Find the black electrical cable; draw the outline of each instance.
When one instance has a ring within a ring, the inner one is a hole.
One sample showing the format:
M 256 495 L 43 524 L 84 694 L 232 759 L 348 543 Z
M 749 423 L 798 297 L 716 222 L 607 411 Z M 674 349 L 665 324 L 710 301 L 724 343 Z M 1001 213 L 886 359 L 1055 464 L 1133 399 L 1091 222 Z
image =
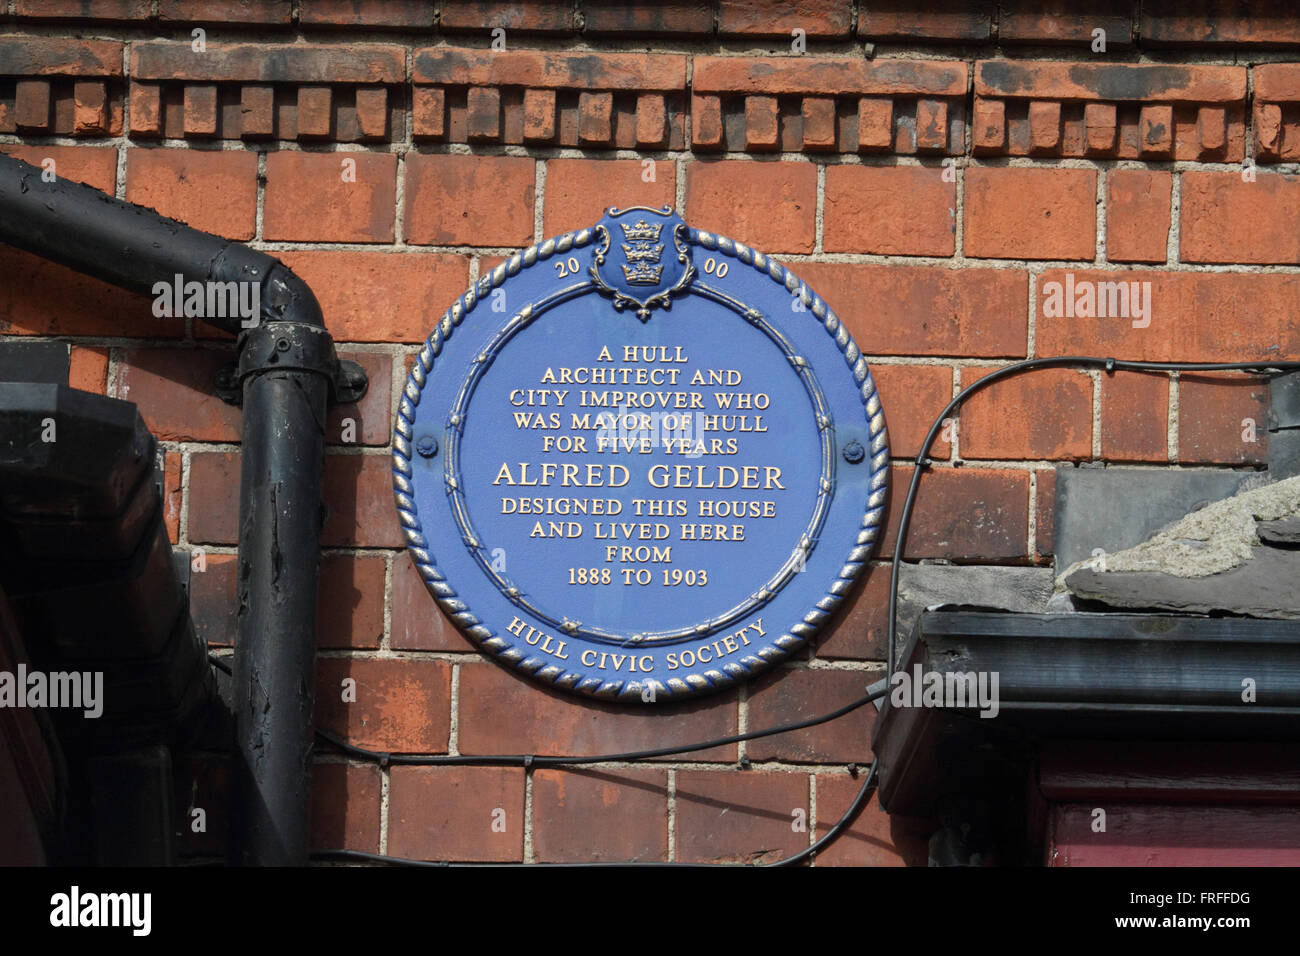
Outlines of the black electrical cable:
M 879 763 L 879 758 L 874 758 L 861 788 L 846 812 L 827 833 L 806 848 L 791 856 L 767 865 L 775 867 L 793 866 L 811 858 L 824 847 L 829 845 L 851 826 L 866 804 L 876 785 Z
M 945 420 L 973 394 L 1004 378 L 1041 368 L 1062 367 L 1100 368 L 1111 374 L 1114 370 L 1184 372 L 1211 371 L 1300 371 L 1300 362 L 1186 363 L 1130 361 L 1084 356 L 1066 356 L 1025 360 L 1004 366 L 963 388 L 935 419 L 921 446 L 900 518 L 891 568 L 887 630 L 887 683 L 895 672 L 898 587 L 905 546 L 921 475 L 933 463 L 927 455 Z M 867 695 L 825 715 L 800 722 L 696 744 L 619 754 L 578 757 L 511 755 L 468 757 L 445 755 L 394 755 L 357 748 L 318 728 L 317 735 L 350 754 L 387 764 L 555 766 L 615 761 L 631 761 L 707 749 L 721 745 L 794 731 L 836 719 L 888 693 L 887 688 Z M 861 788 L 847 810 L 829 831 L 803 851 L 765 866 L 787 866 L 801 863 L 838 838 L 857 818 L 875 787 L 879 767 L 878 758 L 874 759 Z M 312 853 L 312 860 L 350 859 L 414 866 L 446 866 L 451 864 L 416 860 L 349 850 L 325 850 Z M 585 867 L 601 865 L 654 866 L 686 866 L 690 864 L 656 862 L 624 864 L 532 864 L 528 865 Z M 488 866 L 517 866 L 522 864 L 470 864 Z
M 355 746 L 320 728 L 316 730 L 317 735 L 350 755 L 365 758 L 384 766 L 391 764 L 410 765 L 545 766 L 568 765 L 620 761 L 628 762 L 710 749 L 715 747 L 804 729 L 834 720 L 884 696 L 888 688 L 883 688 L 855 700 L 833 711 L 806 720 L 692 744 L 641 751 L 580 757 L 532 755 L 487 755 L 483 756 L 394 754 L 369 750 Z M 857 817 L 874 787 L 878 771 L 878 760 L 873 760 L 862 787 L 848 810 L 828 832 L 808 847 L 789 857 L 763 865 L 773 867 L 791 866 L 809 858 L 839 837 Z M 443 862 L 418 860 L 352 850 L 324 850 L 312 852 L 311 858 L 318 860 L 350 860 L 408 866 L 448 866 L 453 864 Z M 713 864 L 689 864 L 658 862 L 629 864 L 532 864 L 551 866 L 635 865 L 640 866 L 707 866 Z M 217 656 L 209 655 L 210 662 L 227 674 L 231 673 L 229 666 Z M 519 864 L 465 864 L 469 866 L 514 866 Z
M 770 728 L 717 738 L 702 742 L 625 753 L 584 756 L 504 755 L 466 756 L 462 755 L 394 754 L 369 750 L 347 743 L 329 732 L 317 728 L 317 735 L 349 754 L 371 760 L 382 765 L 461 766 L 511 766 L 530 767 L 575 765 L 621 761 L 628 762 L 712 749 L 716 747 L 804 729 L 837 719 L 885 695 L 887 689 L 883 688 L 852 701 L 835 710 L 819 716 Z
M 517 863 L 454 863 L 447 861 L 430 861 L 355 850 L 339 849 L 315 851 L 310 855 L 313 860 L 371 862 L 406 867 L 515 868 L 525 865 Z M 866 796 L 874 789 L 878 763 L 874 761 L 860 790 L 848 812 L 825 834 L 808 847 L 786 858 L 760 865 L 765 868 L 793 866 L 805 861 L 839 837 L 852 823 L 866 802 Z M 732 866 L 728 864 L 650 861 L 618 863 L 542 863 L 526 864 L 530 867 L 559 868 L 628 867 L 711 868 Z
M 944 422 L 968 397 L 999 380 L 1032 370 L 1055 367 L 1078 367 L 1101 368 L 1110 373 L 1116 370 L 1193 372 L 1200 371 L 1300 371 L 1300 362 L 1186 363 L 1130 361 L 1084 356 L 1063 356 L 1024 360 L 1000 368 L 962 389 L 935 419 L 920 448 L 905 502 L 900 516 L 898 534 L 891 566 L 887 631 L 888 642 L 886 679 L 890 680 L 895 672 L 895 645 L 897 622 L 897 599 L 903 551 L 922 472 L 931 465 L 929 451 Z
M 834 720 L 884 696 L 886 688 L 858 698 L 833 711 L 815 717 L 770 728 L 717 738 L 698 743 L 622 753 L 584 756 L 396 754 L 371 750 L 354 745 L 321 728 L 316 728 L 316 735 L 349 755 L 369 760 L 381 765 L 456 766 L 515 766 L 524 767 L 574 765 L 622 761 L 629 762 L 710 749 L 716 747 L 804 729 Z M 209 655 L 210 662 L 225 674 L 231 674 L 231 667 L 216 655 Z

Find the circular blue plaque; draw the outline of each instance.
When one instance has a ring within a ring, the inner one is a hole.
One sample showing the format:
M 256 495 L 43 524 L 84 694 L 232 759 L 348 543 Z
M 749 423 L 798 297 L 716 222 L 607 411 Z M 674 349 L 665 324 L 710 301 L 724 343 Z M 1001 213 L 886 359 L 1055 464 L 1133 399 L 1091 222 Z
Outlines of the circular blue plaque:
M 610 209 L 596 226 L 559 236 L 516 254 L 484 276 L 446 311 L 418 355 L 402 394 L 394 437 L 394 484 L 398 513 L 415 564 L 434 598 L 462 631 L 488 655 L 558 689 L 608 700 L 639 702 L 677 700 L 730 687 L 795 652 L 830 617 L 864 567 L 882 530 L 889 460 L 884 416 L 868 366 L 843 324 L 822 299 L 784 266 L 743 244 L 689 227 L 669 209 Z

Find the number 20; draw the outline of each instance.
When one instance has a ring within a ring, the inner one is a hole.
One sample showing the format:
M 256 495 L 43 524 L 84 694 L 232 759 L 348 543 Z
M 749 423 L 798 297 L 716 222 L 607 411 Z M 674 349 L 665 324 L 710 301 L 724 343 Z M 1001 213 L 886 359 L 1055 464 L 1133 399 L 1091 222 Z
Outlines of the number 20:
M 705 262 L 703 269 L 706 274 L 715 275 L 719 278 L 725 277 L 730 268 L 727 262 L 715 262 L 714 258 L 710 257 Z
M 575 274 L 579 271 L 579 261 L 574 257 L 570 257 L 566 260 L 562 260 L 555 262 L 558 278 L 564 278 L 570 275 Z

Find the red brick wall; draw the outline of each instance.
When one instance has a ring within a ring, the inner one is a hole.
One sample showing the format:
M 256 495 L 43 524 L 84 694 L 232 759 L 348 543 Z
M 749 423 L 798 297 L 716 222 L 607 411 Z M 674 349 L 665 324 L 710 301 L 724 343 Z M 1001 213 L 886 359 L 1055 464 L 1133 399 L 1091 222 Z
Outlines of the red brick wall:
M 692 741 L 819 714 L 855 697 L 882 674 L 885 571 L 878 564 L 815 649 L 744 689 L 673 709 L 625 710 L 552 694 L 480 658 L 425 594 L 402 547 L 390 489 L 389 445 L 394 401 L 418 345 L 456 295 L 515 248 L 594 221 L 604 205 L 673 203 L 690 222 L 781 256 L 842 315 L 877 374 L 901 483 L 909 477 L 926 427 L 956 390 L 1016 358 L 1072 354 L 1193 361 L 1295 358 L 1300 297 L 1300 180 L 1275 166 L 1300 159 L 1300 18 L 1283 4 L 1199 0 L 1094 3 L 930 2 L 918 14 L 891 0 L 446 3 L 332 0 L 0 0 L 0 150 L 279 256 L 312 283 L 343 354 L 367 366 L 371 393 L 330 416 L 320 614 L 319 724 L 361 745 L 395 752 L 589 754 Z M 315 844 L 447 860 L 767 860 L 795 851 L 832 824 L 858 787 L 845 765 L 870 761 L 870 709 L 816 729 L 647 764 L 564 770 L 378 767 L 322 752 L 315 780 Z M 1060 462 L 1136 462 L 1198 467 L 1255 466 L 1266 460 L 1267 386 L 1249 378 L 1056 370 L 1000 383 L 970 402 L 922 486 L 907 556 L 1006 565 L 1050 562 L 1054 466 Z M 149 302 L 0 246 L 0 335 L 71 339 L 74 384 L 135 402 L 166 449 L 169 530 L 180 547 L 206 551 L 206 570 L 193 576 L 199 630 L 217 648 L 232 644 L 240 413 L 212 396 L 212 377 L 233 344 L 200 324 L 153 318 Z M 1046 295 L 1070 273 L 1075 281 L 1150 282 L 1150 323 L 1052 314 Z M 917 829 L 871 805 L 852 832 L 818 862 L 886 864 L 925 859 Z M 205 806 L 212 833 L 186 836 L 189 853 L 221 853 L 226 827 L 225 770 L 199 757 L 180 762 L 178 807 Z M 342 677 L 357 679 L 358 702 L 339 702 Z M 879 559 L 892 555 L 899 494 Z

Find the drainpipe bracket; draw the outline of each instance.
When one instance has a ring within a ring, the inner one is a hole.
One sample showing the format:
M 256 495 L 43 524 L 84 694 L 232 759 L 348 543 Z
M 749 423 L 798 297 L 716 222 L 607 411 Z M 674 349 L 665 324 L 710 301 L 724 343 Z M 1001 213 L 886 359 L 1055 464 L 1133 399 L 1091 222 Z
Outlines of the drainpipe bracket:
M 361 400 L 368 391 L 368 377 L 364 368 L 357 362 L 345 359 L 339 359 L 337 373 L 334 379 L 334 393 L 333 400 L 338 404 L 352 404 Z
M 331 388 L 331 402 L 335 404 L 350 404 L 360 400 L 368 390 L 368 378 L 362 366 L 355 361 L 338 359 L 332 338 L 327 330 L 317 325 L 287 321 L 269 321 L 240 335 L 239 361 L 225 364 L 216 373 L 214 387 L 219 397 L 229 404 L 238 405 L 242 403 L 244 381 L 251 376 L 271 371 L 304 371 L 326 376 Z

